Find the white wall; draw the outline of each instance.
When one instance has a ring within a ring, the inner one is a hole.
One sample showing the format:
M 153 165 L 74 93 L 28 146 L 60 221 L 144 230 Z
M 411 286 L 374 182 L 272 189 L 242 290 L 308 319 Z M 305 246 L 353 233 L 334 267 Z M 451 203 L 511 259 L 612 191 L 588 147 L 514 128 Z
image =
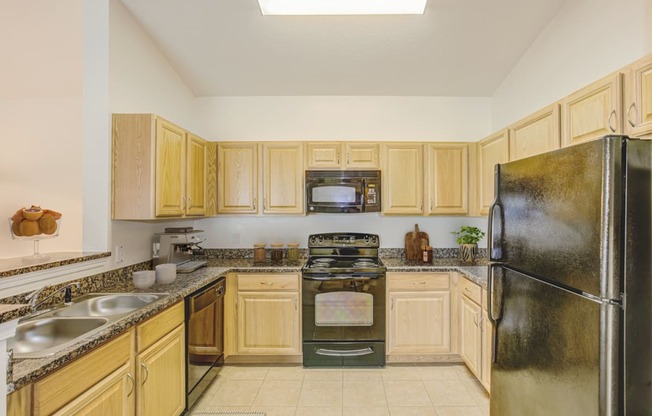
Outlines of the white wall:
M 329 96 L 307 96 L 303 97 L 204 97 L 195 99 L 194 120 L 198 129 L 197 133 L 211 140 L 359 140 L 394 141 L 475 141 L 490 133 L 491 102 L 490 98 L 438 97 Z
M 497 130 L 527 115 L 636 60 L 652 51 L 652 0 L 569 0 L 535 41 L 493 95 L 492 108 L 492 132 Z
M 17 209 L 33 204 L 63 212 L 61 231 L 57 238 L 41 241 L 41 251 L 80 251 L 82 247 L 82 218 L 83 214 L 82 181 L 82 0 L 51 1 L 47 0 L 0 0 L 0 51 L 2 55 L 0 86 L 0 124 L 2 131 L 0 142 L 0 228 L 0 259 L 31 255 L 33 242 L 12 240 L 9 233 L 7 220 Z
M 119 0 L 110 0 L 109 39 L 109 113 L 155 113 L 190 130 L 194 129 L 191 118 L 194 96 L 152 41 Z M 162 232 L 166 226 L 191 225 L 190 221 L 162 222 L 111 221 L 111 239 L 110 250 L 114 252 L 109 269 L 145 261 L 151 259 L 152 249 L 151 241 L 153 233 Z M 115 264 L 115 248 L 122 244 L 125 255 L 124 263 Z M 105 139 L 110 152 L 110 128 Z M 110 177 L 105 189 L 110 193 Z

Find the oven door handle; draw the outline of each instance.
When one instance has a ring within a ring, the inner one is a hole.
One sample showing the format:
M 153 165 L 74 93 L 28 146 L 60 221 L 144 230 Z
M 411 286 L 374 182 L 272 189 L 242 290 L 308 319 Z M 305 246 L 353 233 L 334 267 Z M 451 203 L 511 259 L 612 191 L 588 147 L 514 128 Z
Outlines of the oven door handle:
M 350 274 L 348 275 L 332 275 L 321 277 L 308 277 L 304 275 L 302 279 L 307 280 L 326 281 L 333 280 L 347 280 L 364 281 L 368 281 L 372 279 L 369 277 L 358 277 Z
M 315 351 L 316 354 L 324 356 L 343 357 L 351 357 L 369 355 L 374 353 L 373 349 L 372 347 L 368 347 L 363 349 L 349 350 L 336 350 L 320 348 Z

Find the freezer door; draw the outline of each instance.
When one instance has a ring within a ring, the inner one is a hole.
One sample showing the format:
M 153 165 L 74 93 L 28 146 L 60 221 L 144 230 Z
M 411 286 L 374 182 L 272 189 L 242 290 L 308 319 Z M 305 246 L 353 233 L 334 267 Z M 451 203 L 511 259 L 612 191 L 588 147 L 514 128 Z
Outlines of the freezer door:
M 609 136 L 602 139 L 500 165 L 496 183 L 496 203 L 492 210 L 493 236 L 489 237 L 493 245 L 491 252 L 492 260 L 505 262 L 514 268 L 564 286 L 603 298 L 615 299 L 620 297 L 620 237 L 623 199 L 622 194 L 622 146 L 625 140 L 622 136 Z
M 496 323 L 495 341 L 491 377 L 490 416 L 537 416 L 618 415 L 618 371 L 613 372 L 609 356 L 614 339 L 608 334 L 617 332 L 617 326 L 610 326 L 619 312 L 618 307 L 599 303 L 577 294 L 563 290 L 517 272 L 500 268 L 494 272 L 492 311 Z

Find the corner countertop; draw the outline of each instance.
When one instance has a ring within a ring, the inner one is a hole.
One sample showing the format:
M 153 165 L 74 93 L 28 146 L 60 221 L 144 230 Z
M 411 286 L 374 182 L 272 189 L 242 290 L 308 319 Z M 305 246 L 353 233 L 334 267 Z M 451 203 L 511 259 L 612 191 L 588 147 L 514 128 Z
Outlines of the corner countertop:
M 111 252 L 60 252 L 56 253 L 47 253 L 35 256 L 30 256 L 7 259 L 0 259 L 0 278 L 4 278 L 27 273 L 68 265 L 111 256 Z
M 113 287 L 104 293 L 168 293 L 168 295 L 139 310 L 125 316 L 103 330 L 82 340 L 55 354 L 46 357 L 30 359 L 12 359 L 12 373 L 10 377 L 7 392 L 8 394 L 47 375 L 76 358 L 149 318 L 159 312 L 182 300 L 187 296 L 231 272 L 249 273 L 254 272 L 290 272 L 299 273 L 305 261 L 291 262 L 254 264 L 253 259 L 210 259 L 208 266 L 189 274 L 180 274 L 173 283 L 166 285 L 155 285 L 147 289 L 135 289 L 130 281 Z M 458 271 L 473 281 L 486 287 L 486 266 L 479 265 L 466 266 L 454 259 L 436 259 L 433 265 L 396 258 L 382 258 L 389 272 Z M 25 307 L 13 305 L 0 310 L 0 313 L 11 313 L 24 315 Z

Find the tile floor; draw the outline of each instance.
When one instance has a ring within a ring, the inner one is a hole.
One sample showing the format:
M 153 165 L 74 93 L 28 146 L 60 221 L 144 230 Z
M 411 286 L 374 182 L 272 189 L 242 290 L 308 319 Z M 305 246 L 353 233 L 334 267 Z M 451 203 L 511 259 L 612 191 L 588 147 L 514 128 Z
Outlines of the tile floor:
M 484 389 L 463 364 L 441 365 L 388 365 L 381 369 L 313 369 L 305 369 L 301 366 L 242 366 L 228 365 L 224 367 L 189 414 L 201 411 L 243 411 L 250 410 L 265 411 L 267 416 L 489 416 L 489 397 Z

